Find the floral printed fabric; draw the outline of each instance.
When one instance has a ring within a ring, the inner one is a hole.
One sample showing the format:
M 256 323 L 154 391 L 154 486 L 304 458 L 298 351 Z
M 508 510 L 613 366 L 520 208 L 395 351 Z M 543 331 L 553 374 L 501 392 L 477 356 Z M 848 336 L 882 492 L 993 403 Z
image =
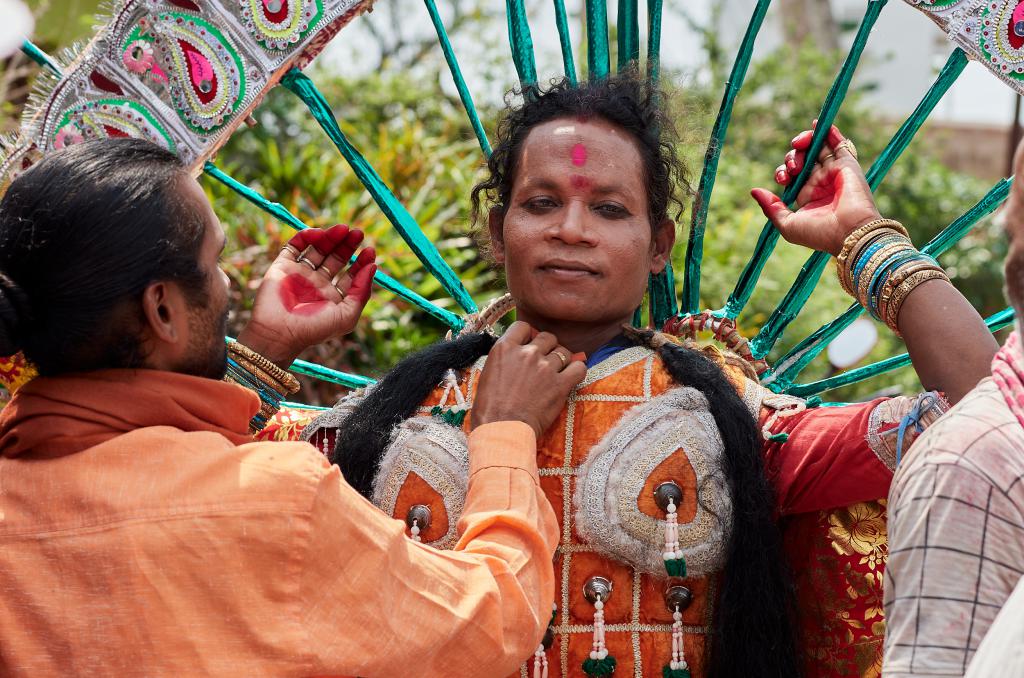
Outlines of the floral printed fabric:
M 782 525 L 786 548 L 796 580 L 805 652 L 805 675 L 815 678 L 857 676 L 865 678 L 876 678 L 881 675 L 882 657 L 882 641 L 885 631 L 882 597 L 882 580 L 888 553 L 885 500 L 880 499 L 813 514 L 801 514 L 785 519 Z

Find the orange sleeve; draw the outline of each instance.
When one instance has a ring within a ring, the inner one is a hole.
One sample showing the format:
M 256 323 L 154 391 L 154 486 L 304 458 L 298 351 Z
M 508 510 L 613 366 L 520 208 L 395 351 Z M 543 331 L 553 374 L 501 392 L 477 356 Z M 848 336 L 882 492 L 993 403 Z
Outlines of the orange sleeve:
M 469 437 L 470 477 L 464 512 L 459 524 L 460 538 L 454 551 L 439 551 L 407 538 L 405 524 L 381 513 L 346 484 L 336 468 L 326 469 L 314 504 L 300 586 L 300 622 L 308 635 L 314 673 L 338 675 L 509 675 L 536 650 L 550 618 L 554 592 L 552 557 L 559 537 L 555 516 L 537 481 L 535 434 L 520 422 L 498 422 L 479 427 Z

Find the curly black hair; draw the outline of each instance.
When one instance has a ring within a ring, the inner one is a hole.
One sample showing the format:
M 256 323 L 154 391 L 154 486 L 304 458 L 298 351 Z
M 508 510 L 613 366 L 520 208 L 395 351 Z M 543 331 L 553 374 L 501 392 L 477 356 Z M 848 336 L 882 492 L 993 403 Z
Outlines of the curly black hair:
M 535 126 L 560 118 L 601 119 L 629 133 L 635 141 L 643 161 L 643 178 L 648 194 L 648 213 L 652 230 L 670 217 L 678 219 L 684 208 L 684 197 L 690 194 L 689 173 L 676 152 L 678 137 L 667 111 L 667 95 L 647 79 L 639 77 L 633 69 L 603 80 L 581 83 L 574 87 L 567 79 L 552 80 L 549 86 L 542 90 L 531 87 L 510 92 L 507 101 L 516 96 L 522 96 L 525 102 L 519 106 L 507 105 L 505 114 L 499 122 L 493 152 L 487 162 L 487 177 L 474 186 L 471 193 L 473 223 L 479 224 L 484 214 L 484 205 L 505 211 L 511 195 L 523 143 Z

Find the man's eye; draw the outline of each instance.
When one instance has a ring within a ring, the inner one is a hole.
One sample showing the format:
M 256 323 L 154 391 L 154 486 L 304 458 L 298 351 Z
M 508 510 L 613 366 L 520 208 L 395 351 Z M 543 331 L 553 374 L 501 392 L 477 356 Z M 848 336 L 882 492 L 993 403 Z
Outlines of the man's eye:
M 526 206 L 529 209 L 549 209 L 555 207 L 556 203 L 552 200 L 548 198 L 535 198 L 527 201 Z
M 621 205 L 605 203 L 597 206 L 596 210 L 606 217 L 619 217 L 626 216 L 630 213 Z

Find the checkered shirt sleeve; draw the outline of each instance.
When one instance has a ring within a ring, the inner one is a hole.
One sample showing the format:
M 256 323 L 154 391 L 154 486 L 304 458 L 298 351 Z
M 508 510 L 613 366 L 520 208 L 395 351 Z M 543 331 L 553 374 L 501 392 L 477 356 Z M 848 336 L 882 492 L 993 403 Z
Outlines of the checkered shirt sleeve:
M 933 676 L 962 676 L 989 626 L 1024 571 L 1024 429 L 1010 411 L 992 380 L 987 379 L 923 434 L 912 447 L 893 481 L 889 507 L 889 558 L 884 589 L 887 624 L 884 671 L 886 678 Z

